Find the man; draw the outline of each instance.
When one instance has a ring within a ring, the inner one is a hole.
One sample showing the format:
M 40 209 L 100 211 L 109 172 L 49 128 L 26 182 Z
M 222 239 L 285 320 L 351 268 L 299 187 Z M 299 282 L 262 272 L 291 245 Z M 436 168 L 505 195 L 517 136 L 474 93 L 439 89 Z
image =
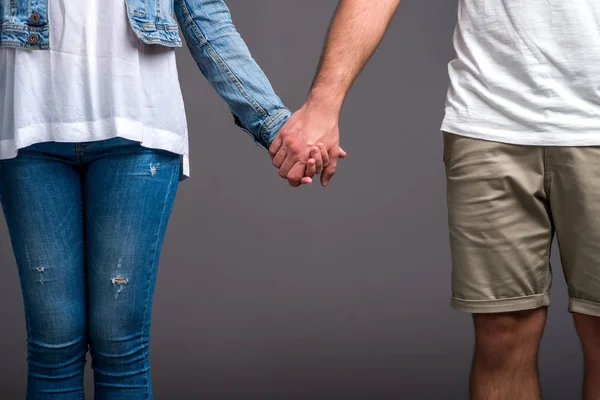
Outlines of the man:
M 555 230 L 558 237 L 564 273 L 569 287 L 570 307 L 584 353 L 585 367 L 583 399 L 600 399 L 600 218 L 600 180 L 597 172 L 600 165 L 600 3 L 595 0 L 489 0 L 459 0 L 459 13 L 454 42 L 457 56 L 449 65 L 450 81 L 443 124 L 449 222 L 453 268 L 453 308 L 473 314 L 476 337 L 470 388 L 472 400 L 532 400 L 541 398 L 537 364 L 539 346 L 546 320 L 551 280 L 549 254 Z M 318 72 L 306 104 L 294 116 L 269 148 L 276 168 L 293 183 L 301 180 L 311 143 L 324 143 L 330 160 L 321 180 L 326 184 L 334 173 L 339 150 L 338 115 L 347 91 L 379 43 L 400 0 L 341 0 L 331 25 Z

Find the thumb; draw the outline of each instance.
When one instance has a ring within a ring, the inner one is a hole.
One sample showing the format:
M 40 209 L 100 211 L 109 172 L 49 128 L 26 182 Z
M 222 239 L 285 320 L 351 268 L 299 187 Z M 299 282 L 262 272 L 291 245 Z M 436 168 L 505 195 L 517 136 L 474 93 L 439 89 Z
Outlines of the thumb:
M 346 150 L 345 152 L 340 146 L 339 150 L 340 148 L 339 158 L 346 158 L 347 156 Z

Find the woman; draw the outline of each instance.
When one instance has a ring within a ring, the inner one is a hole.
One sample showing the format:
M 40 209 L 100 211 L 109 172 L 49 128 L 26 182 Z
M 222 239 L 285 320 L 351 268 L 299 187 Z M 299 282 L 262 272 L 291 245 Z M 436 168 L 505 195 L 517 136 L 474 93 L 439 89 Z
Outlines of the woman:
M 203 75 L 228 104 L 238 125 L 252 136 L 258 145 L 267 148 L 289 115 L 233 26 L 227 6 L 218 0 L 0 0 L 0 196 L 19 270 L 26 315 L 28 338 L 28 399 L 83 399 L 83 373 L 88 347 L 91 354 L 95 380 L 95 396 L 99 399 L 152 399 L 149 359 L 149 335 L 153 294 L 161 246 L 179 181 L 190 175 L 186 121 L 173 48 L 181 45 L 178 24 Z M 312 177 L 321 161 L 320 155 L 310 162 L 306 177 Z

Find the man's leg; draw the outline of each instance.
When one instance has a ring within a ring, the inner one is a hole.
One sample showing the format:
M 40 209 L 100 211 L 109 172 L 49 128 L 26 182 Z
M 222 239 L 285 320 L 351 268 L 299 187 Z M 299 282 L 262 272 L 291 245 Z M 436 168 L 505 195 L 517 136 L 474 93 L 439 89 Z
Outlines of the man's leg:
M 600 180 L 598 174 L 600 166 L 600 147 L 559 147 L 548 150 L 551 156 L 549 166 L 552 170 L 552 191 L 550 199 L 554 217 L 562 264 L 569 289 L 569 309 L 573 314 L 576 329 L 582 344 L 585 366 L 583 396 L 583 400 L 600 400 L 600 394 Z
M 446 166 L 449 225 L 452 259 L 452 305 L 455 309 L 474 314 L 476 342 L 471 379 L 471 399 L 476 400 L 540 400 L 540 390 L 537 369 L 537 357 L 540 341 L 545 324 L 551 278 L 549 259 L 553 230 L 547 195 L 549 190 L 544 149 L 539 147 L 510 145 L 445 134 L 444 158 Z
M 582 314 L 574 313 L 575 326 L 578 334 L 581 341 L 584 355 L 584 365 L 585 367 L 583 389 L 583 400 L 596 400 L 600 399 L 600 318 L 593 316 Z
M 490 314 L 474 314 L 474 320 L 476 341 L 470 383 L 470 398 L 475 399 L 541 399 L 541 394 L 537 364 L 539 346 L 546 321 L 547 307 L 534 310 L 510 313 Z

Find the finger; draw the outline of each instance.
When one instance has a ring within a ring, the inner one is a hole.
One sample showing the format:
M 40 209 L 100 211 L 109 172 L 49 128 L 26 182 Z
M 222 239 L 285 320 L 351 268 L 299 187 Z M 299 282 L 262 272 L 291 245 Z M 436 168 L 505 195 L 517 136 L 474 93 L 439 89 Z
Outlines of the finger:
M 321 174 L 323 170 L 324 166 L 323 165 L 323 160 L 321 154 L 320 148 L 319 147 L 315 147 L 311 152 L 311 156 L 312 158 L 315 162 L 315 173 L 317 174 Z
M 313 178 L 316 173 L 316 160 L 312 159 L 309 159 L 304 177 L 301 178 L 301 184 L 311 184 L 313 180 L 312 178 Z
M 346 150 L 345 152 L 340 146 L 339 150 L 340 148 L 339 158 L 346 158 L 347 156 Z
M 286 177 L 291 186 L 296 187 L 300 185 L 301 179 L 305 176 L 307 167 L 304 163 L 300 162 L 296 162 L 290 170 Z
M 323 162 L 323 166 L 326 167 L 330 163 L 329 156 L 328 152 L 324 144 L 320 143 L 317 146 L 319 147 Z
M 283 147 L 282 146 L 274 156 L 272 160 L 272 162 L 273 166 L 279 169 L 281 166 L 287 155 L 287 148 Z
M 292 168 L 296 163 L 295 159 L 293 158 L 288 154 L 285 158 L 281 164 L 279 168 L 279 175 L 286 180 Z M 299 180 L 304 174 L 303 174 L 297 179 Z M 303 167 L 305 167 L 305 164 L 302 164 Z
M 322 175 L 321 176 L 321 183 L 323 187 L 327 187 L 329 184 L 331 179 L 332 179 L 336 172 L 335 163 L 332 162 L 326 167 L 325 168 Z
M 325 168 L 322 175 L 321 176 L 321 183 L 323 187 L 327 187 L 329 185 L 330 181 L 334 175 L 335 175 L 337 166 L 338 154 L 331 154 L 329 164 Z
M 272 142 L 269 148 L 269 153 L 272 159 L 276 154 L 277 154 L 281 147 L 283 142 L 281 135 L 277 135 L 273 141 Z
M 316 173 L 316 160 L 314 159 L 309 159 L 307 165 L 304 175 L 306 177 L 313 178 Z

